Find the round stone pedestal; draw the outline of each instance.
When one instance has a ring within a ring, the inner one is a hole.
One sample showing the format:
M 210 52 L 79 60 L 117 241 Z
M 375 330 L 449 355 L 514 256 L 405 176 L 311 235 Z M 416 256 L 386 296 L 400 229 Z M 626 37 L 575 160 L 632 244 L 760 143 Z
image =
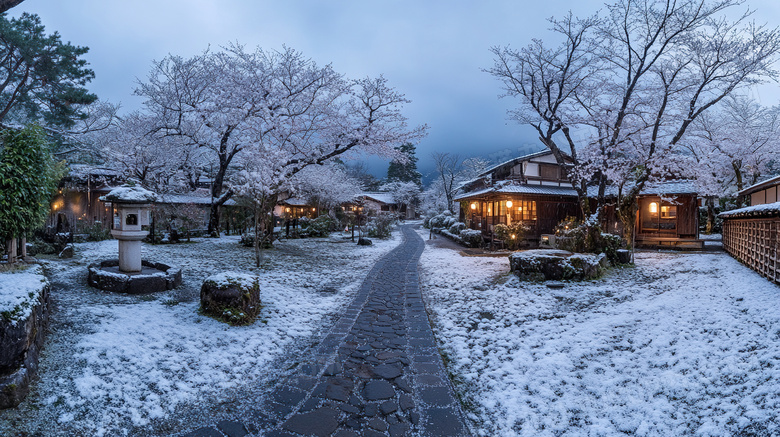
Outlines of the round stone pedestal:
M 89 265 L 88 280 L 89 285 L 106 291 L 121 292 L 132 294 L 144 294 L 172 289 L 181 285 L 182 279 L 181 269 L 164 264 L 145 261 L 141 261 L 142 267 L 138 272 L 124 272 L 120 270 L 120 261 L 115 259 Z

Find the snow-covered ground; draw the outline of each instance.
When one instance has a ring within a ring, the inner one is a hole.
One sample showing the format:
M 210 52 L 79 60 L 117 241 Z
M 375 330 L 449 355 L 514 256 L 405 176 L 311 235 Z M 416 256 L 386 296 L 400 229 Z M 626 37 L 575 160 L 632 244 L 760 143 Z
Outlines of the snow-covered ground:
M 491 436 L 610 436 L 627 435 L 650 436 L 765 436 L 780 434 L 780 289 L 724 253 L 638 253 L 635 268 L 614 269 L 600 280 L 567 284 L 562 290 L 549 289 L 543 284 L 521 282 L 508 272 L 507 258 L 463 257 L 453 250 L 428 246 L 421 257 L 421 285 L 434 322 L 434 329 L 456 377 L 456 388 L 467 402 L 467 412 L 478 435 Z
M 349 302 L 374 262 L 400 242 L 400 234 L 388 241 L 374 240 L 374 246 L 361 247 L 335 233 L 331 238 L 282 241 L 266 253 L 261 269 L 254 268 L 254 250 L 240 246 L 237 237 L 195 240 L 189 244 L 143 246 L 144 258 L 182 267 L 185 282 L 180 289 L 144 296 L 118 295 L 86 286 L 87 263 L 116 257 L 117 241 L 77 244 L 75 259 L 44 261 L 53 285 L 52 296 L 54 306 L 51 327 L 40 362 L 39 378 L 27 400 L 19 408 L 0 411 L 0 435 L 16 435 L 17 431 L 37 435 L 97 436 L 104 435 L 166 435 L 250 406 L 284 369 L 278 365 L 289 355 L 309 345 L 345 304 Z M 258 321 L 250 326 L 230 327 L 198 313 L 200 285 L 207 276 L 231 269 L 260 276 L 262 308 Z

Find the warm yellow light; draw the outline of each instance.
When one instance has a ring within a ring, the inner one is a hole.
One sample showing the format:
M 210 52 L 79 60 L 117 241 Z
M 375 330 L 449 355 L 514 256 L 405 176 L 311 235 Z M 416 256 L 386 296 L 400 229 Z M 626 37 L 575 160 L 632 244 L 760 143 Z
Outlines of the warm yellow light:
M 658 211 L 658 204 L 655 202 L 651 202 L 649 206 L 649 209 L 650 213 L 657 213 Z
M 286 212 L 290 212 L 290 208 L 288 208 L 290 207 L 286 208 L 285 212 L 286 210 Z
M 477 203 L 472 203 L 470 206 L 472 210 L 476 210 L 477 205 L 475 204 Z
M 316 210 L 316 208 L 312 208 L 312 212 L 315 212 Z
M 512 239 L 516 239 L 516 235 L 514 234 L 512 234 L 511 237 Z
M 522 211 L 524 209 L 522 207 L 518 207 L 518 211 Z
M 507 208 L 511 208 L 513 204 L 514 203 L 510 200 L 505 202 L 507 203 L 506 204 Z

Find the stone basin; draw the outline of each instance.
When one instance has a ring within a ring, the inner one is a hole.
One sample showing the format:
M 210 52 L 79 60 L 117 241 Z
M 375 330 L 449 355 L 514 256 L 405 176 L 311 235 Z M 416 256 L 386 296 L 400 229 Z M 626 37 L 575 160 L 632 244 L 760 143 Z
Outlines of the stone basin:
M 92 264 L 88 267 L 88 282 L 90 286 L 108 291 L 135 294 L 144 294 L 173 289 L 181 285 L 182 279 L 181 269 L 164 264 L 143 260 L 141 272 L 120 272 L 118 259 L 114 259 Z

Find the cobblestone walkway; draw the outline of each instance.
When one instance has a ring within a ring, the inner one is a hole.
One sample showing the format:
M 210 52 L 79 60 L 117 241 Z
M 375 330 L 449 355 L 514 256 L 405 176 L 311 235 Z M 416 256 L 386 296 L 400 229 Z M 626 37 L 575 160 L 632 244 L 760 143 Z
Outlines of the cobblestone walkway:
M 424 248 L 424 241 L 408 225 L 402 227 L 404 242 L 377 262 L 367 276 L 356 297 L 320 344 L 308 351 L 290 376 L 275 388 L 248 417 L 226 421 L 190 432 L 186 436 L 242 437 L 248 435 L 258 435 L 274 437 L 309 436 L 462 436 L 468 434 L 460 407 L 454 396 L 433 336 L 418 286 L 417 263 Z

